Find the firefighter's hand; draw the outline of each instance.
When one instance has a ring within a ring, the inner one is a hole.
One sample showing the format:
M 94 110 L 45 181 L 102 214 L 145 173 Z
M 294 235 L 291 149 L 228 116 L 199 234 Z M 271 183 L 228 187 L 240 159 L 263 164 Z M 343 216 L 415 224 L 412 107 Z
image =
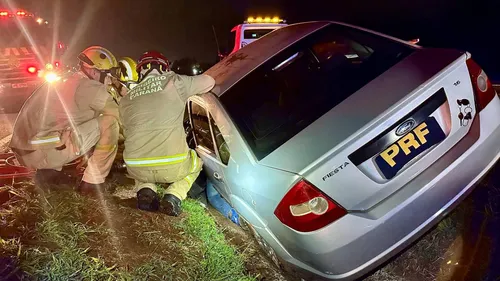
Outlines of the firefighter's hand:
M 107 92 L 117 101 L 119 101 L 120 96 L 118 90 L 115 85 L 111 84 L 107 85 L 106 86 Z

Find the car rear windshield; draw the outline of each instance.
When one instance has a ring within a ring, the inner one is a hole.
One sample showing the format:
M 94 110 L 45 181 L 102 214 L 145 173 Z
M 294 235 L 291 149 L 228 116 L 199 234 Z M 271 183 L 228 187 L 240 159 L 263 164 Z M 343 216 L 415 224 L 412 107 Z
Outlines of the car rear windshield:
M 52 41 L 52 35 L 47 25 L 43 24 L 39 24 L 32 18 L 28 18 L 19 20 L 15 18 L 0 19 L 0 48 L 18 47 L 41 46 L 48 47 Z
M 372 80 L 412 53 L 414 48 L 391 39 L 371 33 L 341 25 L 331 24 L 299 41 L 279 53 L 244 78 L 221 96 L 221 101 L 257 158 L 262 159 Z M 351 110 L 363 111 L 360 107 Z
M 257 39 L 269 33 L 275 29 L 250 29 L 244 31 L 244 39 Z

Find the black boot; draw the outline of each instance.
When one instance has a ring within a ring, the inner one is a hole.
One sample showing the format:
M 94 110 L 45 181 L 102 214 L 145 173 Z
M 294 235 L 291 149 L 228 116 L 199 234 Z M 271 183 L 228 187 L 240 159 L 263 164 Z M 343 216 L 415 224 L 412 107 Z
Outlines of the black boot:
M 170 216 L 176 216 L 176 217 L 180 215 L 182 211 L 181 206 L 181 200 L 175 196 L 171 194 L 166 194 L 163 198 L 160 204 L 160 212 L 164 213 Z
M 149 211 L 157 211 L 159 208 L 160 202 L 158 194 L 156 192 L 149 188 L 141 188 L 137 193 L 137 207 L 142 210 Z
M 101 184 L 94 184 L 88 183 L 82 180 L 77 189 L 77 192 L 84 196 L 94 197 L 98 197 L 100 193 L 101 194 L 105 192 L 105 187 Z
M 66 174 L 60 171 L 49 169 L 39 169 L 36 171 L 35 178 L 35 184 L 38 186 L 45 186 L 54 185 L 65 184 L 69 184 L 71 181 L 70 177 Z

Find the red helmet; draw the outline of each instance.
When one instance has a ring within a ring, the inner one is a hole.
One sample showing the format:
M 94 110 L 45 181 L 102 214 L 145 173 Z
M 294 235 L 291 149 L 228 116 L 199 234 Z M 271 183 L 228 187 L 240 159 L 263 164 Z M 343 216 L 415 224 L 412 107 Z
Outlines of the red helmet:
M 169 70 L 169 62 L 167 58 L 161 53 L 157 51 L 148 51 L 144 53 L 143 53 L 139 59 L 137 65 L 136 69 L 139 74 L 144 65 L 146 65 L 150 63 L 155 63 L 159 65 L 160 66 L 160 70 L 165 71 Z

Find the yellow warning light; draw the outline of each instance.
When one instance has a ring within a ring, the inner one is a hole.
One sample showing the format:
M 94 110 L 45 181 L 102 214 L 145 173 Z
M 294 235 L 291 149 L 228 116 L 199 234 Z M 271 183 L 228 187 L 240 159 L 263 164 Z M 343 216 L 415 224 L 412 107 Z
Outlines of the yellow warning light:
M 35 21 L 39 24 L 42 24 L 43 23 L 43 19 L 41 18 L 39 18 Z
M 250 23 L 248 24 L 255 23 L 276 23 L 276 24 L 280 23 L 284 23 L 285 21 L 279 17 L 275 16 L 276 17 L 272 17 L 268 16 L 264 17 L 258 16 L 260 17 L 248 17 L 245 23 Z

